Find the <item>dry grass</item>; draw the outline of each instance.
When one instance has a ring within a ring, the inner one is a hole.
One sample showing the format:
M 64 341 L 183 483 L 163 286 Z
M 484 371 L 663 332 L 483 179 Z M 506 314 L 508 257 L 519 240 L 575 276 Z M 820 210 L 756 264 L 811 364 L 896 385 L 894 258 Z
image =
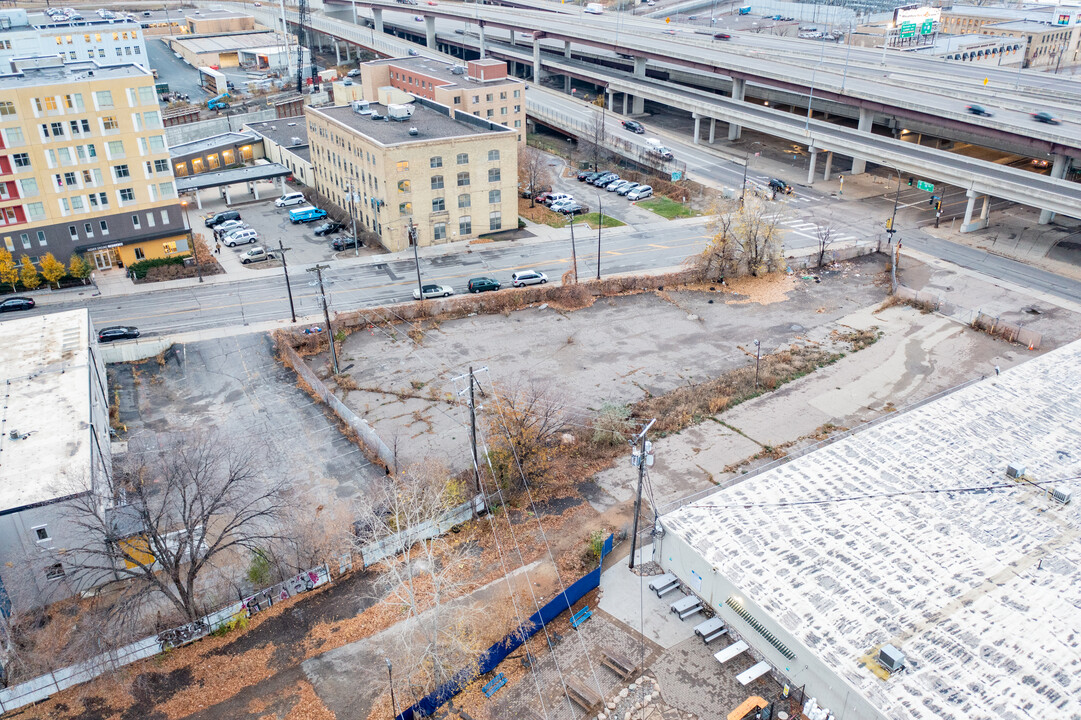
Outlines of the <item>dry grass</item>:
M 900 305 L 905 305 L 918 310 L 925 315 L 937 311 L 935 303 L 929 301 L 925 301 L 909 298 L 903 298 L 895 294 L 886 298 L 874 312 L 878 313 L 888 308 Z

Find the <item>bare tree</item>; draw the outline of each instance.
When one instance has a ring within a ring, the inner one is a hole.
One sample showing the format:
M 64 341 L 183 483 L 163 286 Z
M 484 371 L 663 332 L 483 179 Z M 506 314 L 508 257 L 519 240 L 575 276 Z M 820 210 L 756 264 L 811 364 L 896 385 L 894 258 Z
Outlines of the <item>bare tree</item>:
M 528 146 L 521 146 L 518 152 L 519 183 L 523 190 L 529 192 L 530 202 L 530 207 L 535 207 L 535 198 L 538 193 L 543 192 L 545 187 L 550 187 L 551 181 L 551 174 L 548 163 L 548 159 L 545 154 L 536 148 Z
M 600 164 L 606 155 L 605 144 L 607 138 L 603 111 L 595 110 L 579 138 L 579 153 L 589 161 L 593 170 L 599 170 Z
M 735 219 L 734 204 L 729 202 L 715 208 L 707 228 L 711 234 L 710 242 L 702 252 L 687 259 L 688 264 L 698 269 L 706 280 L 722 281 L 727 276 L 737 276 L 740 270 L 739 264 L 741 248 L 734 231 Z
M 524 481 L 532 481 L 542 477 L 550 466 L 550 451 L 558 442 L 557 435 L 564 425 L 566 409 L 565 401 L 550 386 L 530 381 L 526 382 L 497 385 L 485 417 L 490 445 L 488 456 L 498 481 L 505 487 L 520 488 Z
M 834 241 L 834 229 L 830 219 L 815 220 L 815 233 L 817 244 L 817 267 L 821 267 L 824 265 L 826 253 Z
M 231 445 L 208 433 L 194 433 L 177 437 L 154 453 L 130 454 L 116 463 L 105 488 L 93 488 L 68 503 L 68 516 L 85 541 L 64 551 L 64 563 L 76 587 L 118 586 L 123 590 L 116 608 L 129 608 L 151 596 L 163 597 L 189 622 L 204 614 L 199 598 L 199 581 L 203 574 L 249 551 L 265 548 L 281 536 L 278 521 L 285 507 L 284 482 L 263 477 L 252 445 Z
M 745 199 L 743 207 L 734 218 L 733 229 L 740 251 L 740 259 L 744 270 L 753 276 L 774 271 L 779 267 L 783 257 L 782 230 L 779 224 L 782 214 L 757 197 Z
M 411 466 L 395 476 L 387 476 L 376 483 L 366 495 L 367 503 L 358 509 L 358 545 L 367 549 L 375 544 L 384 549 L 380 581 L 386 594 L 384 602 L 398 608 L 405 621 L 395 639 L 395 676 L 404 678 L 414 697 L 421 697 L 463 670 L 476 672 L 479 655 L 485 644 L 483 635 L 477 629 L 487 621 L 473 602 L 451 603 L 467 591 L 459 569 L 465 560 L 461 547 L 449 541 L 444 534 L 450 528 L 439 528 L 438 524 L 461 498 L 445 469 L 434 462 Z

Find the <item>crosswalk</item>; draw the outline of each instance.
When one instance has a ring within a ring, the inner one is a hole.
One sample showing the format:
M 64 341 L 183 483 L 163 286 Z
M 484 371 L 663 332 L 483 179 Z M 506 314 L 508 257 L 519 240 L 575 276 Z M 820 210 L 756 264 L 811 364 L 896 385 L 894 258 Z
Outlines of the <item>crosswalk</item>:
M 762 216 L 766 222 L 775 222 L 788 233 L 808 239 L 817 241 L 819 237 L 819 226 L 830 227 L 830 242 L 845 242 L 861 240 L 861 238 L 826 222 L 815 221 L 804 218 L 790 218 L 780 211 Z

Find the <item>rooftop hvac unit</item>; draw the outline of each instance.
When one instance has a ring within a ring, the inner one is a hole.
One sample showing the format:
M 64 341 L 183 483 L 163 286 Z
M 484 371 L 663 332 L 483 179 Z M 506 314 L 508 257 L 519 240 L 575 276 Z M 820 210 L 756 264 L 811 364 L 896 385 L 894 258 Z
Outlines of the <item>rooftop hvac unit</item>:
M 291 136 L 291 144 L 294 145 L 298 145 L 302 144 L 303 141 L 301 137 L 297 136 L 293 136 L 292 138 Z
M 466 72 L 466 67 L 459 65 L 454 65 L 450 70 L 453 75 L 464 75 Z
M 1020 478 L 1024 476 L 1026 470 L 1025 466 L 1014 463 L 1007 465 L 1006 475 L 1011 478 Z
M 369 102 L 364 100 L 356 100 L 352 102 L 353 112 L 360 115 L 370 115 L 372 112 Z
M 419 135 L 419 130 L 415 127 L 410 127 L 408 133 L 411 136 L 415 136 Z
M 904 669 L 905 665 L 905 656 L 900 650 L 891 644 L 886 644 L 880 650 L 877 660 L 880 666 L 892 674 Z
M 1051 490 L 1051 499 L 1055 502 L 1065 505 L 1071 501 L 1072 497 L 1072 491 L 1063 487 L 1059 487 Z

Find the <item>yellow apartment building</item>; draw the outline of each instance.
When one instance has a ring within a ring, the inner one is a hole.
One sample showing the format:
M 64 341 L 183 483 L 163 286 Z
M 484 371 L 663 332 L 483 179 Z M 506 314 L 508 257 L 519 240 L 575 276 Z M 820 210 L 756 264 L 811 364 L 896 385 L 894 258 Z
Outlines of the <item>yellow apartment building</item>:
M 378 100 L 378 88 L 390 86 L 513 129 L 519 142 L 524 144 L 526 136 L 525 84 L 522 80 L 508 76 L 506 62 L 489 58 L 470 61 L 465 65 L 458 65 L 422 56 L 412 56 L 367 62 L 360 65 L 363 99 Z
M 18 258 L 25 254 L 36 262 L 49 251 L 64 263 L 76 252 L 83 254 L 100 270 L 188 251 L 188 234 L 177 194 L 152 74 L 135 64 L 102 66 L 94 62 L 63 63 L 56 57 L 12 61 L 12 69 L 0 76 L 0 232 L 5 247 Z
M 351 189 L 357 226 L 378 235 L 383 245 L 392 252 L 410 247 L 409 224 L 414 223 L 418 245 L 425 246 L 457 241 L 517 228 L 517 138 L 512 129 L 422 98 L 405 105 L 385 105 L 367 102 L 326 108 L 305 107 L 310 151 L 316 189 L 348 214 Z M 387 118 L 412 112 L 399 122 Z

